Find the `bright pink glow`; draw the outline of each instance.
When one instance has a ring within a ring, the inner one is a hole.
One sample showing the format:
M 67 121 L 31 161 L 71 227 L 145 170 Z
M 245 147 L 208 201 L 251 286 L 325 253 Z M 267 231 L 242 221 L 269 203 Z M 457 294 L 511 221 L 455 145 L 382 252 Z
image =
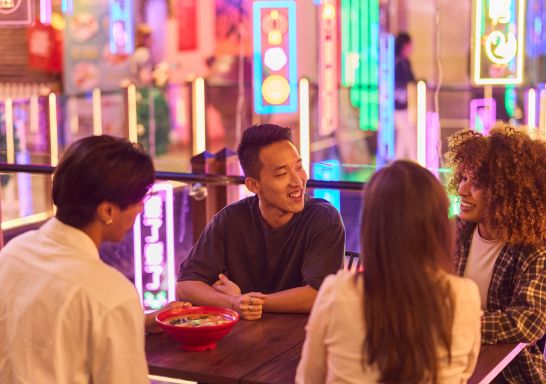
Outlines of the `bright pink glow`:
M 495 100 L 491 98 L 485 99 L 475 99 L 470 101 L 470 128 L 485 135 L 488 134 L 491 127 L 496 121 L 496 104 Z
M 166 304 L 166 302 L 175 300 L 174 242 L 173 225 L 173 190 L 171 185 L 166 183 L 154 184 L 151 190 L 151 196 L 146 200 L 143 212 L 135 221 L 133 232 L 134 236 L 134 255 L 135 283 L 145 310 L 157 309 L 150 306 L 156 306 Z
M 331 133 L 336 129 L 338 120 L 338 79 L 337 38 L 337 31 L 336 0 L 324 0 L 319 8 L 320 12 L 320 43 L 319 72 L 320 76 L 319 81 L 319 113 L 320 117 L 319 132 L 322 135 L 327 135 Z
M 40 0 L 40 22 L 43 24 L 50 24 L 51 22 L 51 15 L 52 9 L 51 0 Z
M 427 119 L 426 142 L 426 166 L 438 179 L 439 175 L 439 140 L 440 136 L 439 127 L 440 129 L 439 122 L 438 113 L 434 112 L 427 112 Z

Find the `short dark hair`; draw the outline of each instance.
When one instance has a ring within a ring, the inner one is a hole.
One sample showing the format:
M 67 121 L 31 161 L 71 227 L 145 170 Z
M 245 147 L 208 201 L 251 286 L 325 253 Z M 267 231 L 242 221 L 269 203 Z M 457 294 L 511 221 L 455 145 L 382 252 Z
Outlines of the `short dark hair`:
M 123 210 L 130 205 L 140 201 L 154 182 L 155 174 L 153 163 L 149 155 L 145 153 L 141 146 L 130 142 L 124 139 L 104 135 L 87 137 L 73 143 L 67 150 L 54 173 L 52 193 L 53 201 L 57 208 L 56 216 L 61 222 L 80 229 L 92 222 L 97 207 L 101 202 L 106 201 L 116 204 Z
M 411 36 L 406 32 L 399 32 L 395 39 L 395 55 L 398 56 L 400 55 L 403 49 L 407 44 L 411 43 Z
M 292 142 L 292 129 L 273 124 L 258 124 L 246 129 L 243 133 L 242 138 L 237 150 L 238 157 L 245 176 L 259 179 L 260 170 L 262 165 L 259 158 L 259 153 L 260 149 L 276 142 L 282 141 L 286 140 Z

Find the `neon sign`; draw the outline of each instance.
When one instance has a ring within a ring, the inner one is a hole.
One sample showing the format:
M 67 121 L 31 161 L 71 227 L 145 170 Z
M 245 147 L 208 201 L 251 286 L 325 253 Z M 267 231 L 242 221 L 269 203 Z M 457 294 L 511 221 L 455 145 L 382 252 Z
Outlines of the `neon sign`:
M 133 228 L 134 242 L 134 253 L 135 285 L 139 293 L 144 310 L 149 311 L 158 309 L 170 301 L 175 300 L 174 242 L 173 213 L 173 189 L 171 185 L 166 183 L 159 183 L 152 186 L 151 195 L 146 200 L 142 214 L 138 215 Z
M 427 121 L 426 144 L 426 167 L 438 178 L 439 178 L 440 152 L 440 131 L 439 116 L 437 112 L 427 112 Z
M 296 112 L 298 107 L 298 91 L 296 37 L 296 6 L 294 1 L 256 1 L 253 5 L 253 51 L 254 107 L 257 114 L 287 113 Z
M 487 99 L 474 99 L 470 101 L 470 128 L 475 131 L 484 134 L 484 135 L 488 133 L 491 126 L 496 120 L 496 103 L 494 99 L 489 98 Z
M 346 0 L 341 0 L 341 84 L 346 87 L 351 87 L 350 98 L 352 105 L 360 110 L 359 125 L 362 130 L 377 130 L 379 123 L 379 94 L 378 90 L 379 66 L 379 0 L 356 1 Z
M 382 34 L 380 40 L 380 54 L 379 83 L 379 113 L 380 121 L 379 126 L 376 162 L 378 168 L 382 167 L 389 161 L 394 158 L 395 150 L 394 144 L 395 140 L 394 117 L 394 89 L 395 91 L 394 78 L 395 57 L 394 48 L 394 39 L 393 35 L 387 34 Z
M 110 43 L 109 45 L 111 54 L 127 55 L 132 53 L 134 49 L 134 43 L 133 8 L 133 4 L 132 0 L 110 0 L 110 25 L 109 29 L 110 35 Z
M 335 0 L 324 0 L 319 8 L 320 18 L 320 44 L 319 71 L 320 77 L 319 82 L 319 133 L 322 135 L 327 135 L 333 132 L 336 128 L 338 120 L 338 101 L 337 96 L 338 84 L 337 33 L 337 13 Z
M 473 28 L 474 48 L 472 53 L 473 71 L 473 80 L 476 85 L 512 84 L 519 84 L 523 83 L 525 24 L 525 0 L 474 0 L 474 21 Z

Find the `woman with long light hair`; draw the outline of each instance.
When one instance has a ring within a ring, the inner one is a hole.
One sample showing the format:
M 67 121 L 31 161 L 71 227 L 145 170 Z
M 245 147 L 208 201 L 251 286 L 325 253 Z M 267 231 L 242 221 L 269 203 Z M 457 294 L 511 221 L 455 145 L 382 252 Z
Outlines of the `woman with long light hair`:
M 397 161 L 375 173 L 364 189 L 361 229 L 362 258 L 364 270 L 355 274 L 345 271 L 329 277 L 322 284 L 307 326 L 307 335 L 296 377 L 297 383 L 465 383 L 474 369 L 480 347 L 480 304 L 477 286 L 472 281 L 452 275 L 453 230 L 448 217 L 449 202 L 442 186 L 428 170 L 410 161 Z

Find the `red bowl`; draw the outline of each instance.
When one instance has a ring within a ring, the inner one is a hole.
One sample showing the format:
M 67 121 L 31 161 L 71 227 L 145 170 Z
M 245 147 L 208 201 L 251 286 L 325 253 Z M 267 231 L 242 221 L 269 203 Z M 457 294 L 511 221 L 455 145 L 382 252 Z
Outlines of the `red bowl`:
M 190 351 L 203 351 L 216 348 L 216 343 L 227 334 L 228 334 L 239 319 L 239 314 L 233 310 L 222 308 L 203 306 L 195 306 L 197 307 L 183 308 L 181 307 L 169 309 L 159 313 L 156 317 L 156 321 L 163 330 L 174 339 L 179 342 L 182 349 Z M 168 319 L 177 316 L 186 314 L 204 314 L 221 315 L 229 321 L 220 325 L 205 326 L 199 327 L 184 327 L 172 325 L 167 322 Z

